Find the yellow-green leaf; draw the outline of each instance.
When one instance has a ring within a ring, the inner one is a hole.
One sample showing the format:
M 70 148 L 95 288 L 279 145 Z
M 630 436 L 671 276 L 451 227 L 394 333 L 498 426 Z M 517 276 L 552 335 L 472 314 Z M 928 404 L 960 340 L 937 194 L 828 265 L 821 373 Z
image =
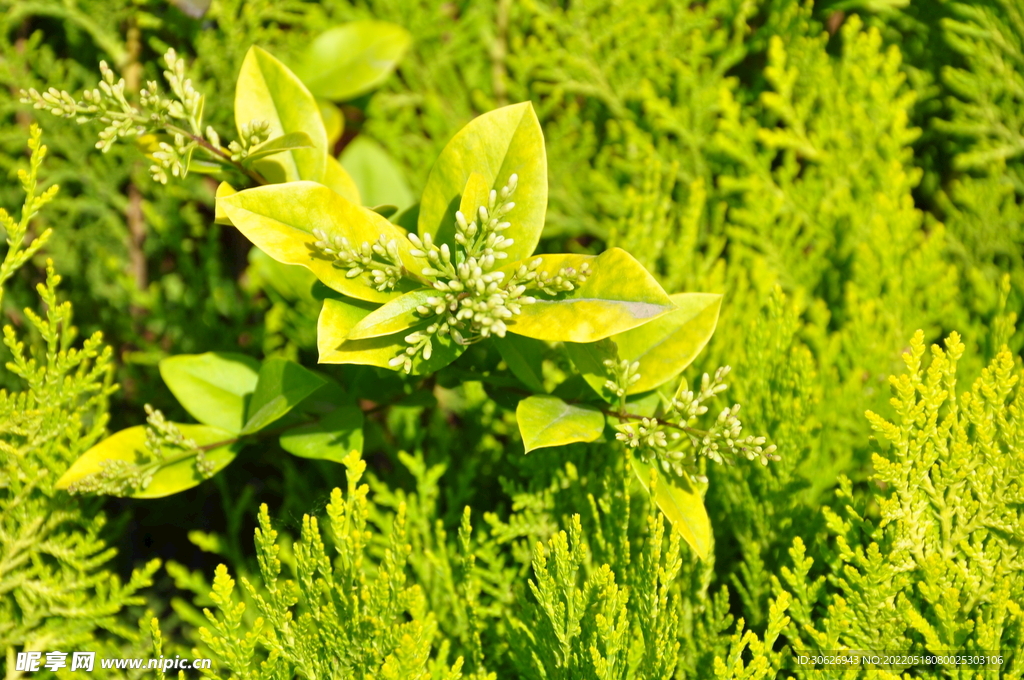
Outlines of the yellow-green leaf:
M 591 273 L 584 283 L 560 299 L 548 300 L 538 299 L 536 303 L 522 306 L 522 312 L 507 325 L 510 332 L 541 340 L 583 343 L 594 342 L 642 325 L 672 311 L 675 307 L 667 294 L 643 266 L 622 249 L 612 248 L 596 257 L 562 255 L 540 256 L 544 261 L 539 270 L 554 274 L 569 263 L 576 268 L 584 261 L 589 262 Z
M 338 106 L 327 100 L 320 98 L 315 98 L 323 120 L 327 137 L 327 143 L 328 155 L 343 133 L 345 128 L 345 120 L 341 111 Z
M 669 297 L 677 308 L 652 321 L 598 343 L 566 343 L 566 350 L 576 367 L 598 393 L 607 397 L 602 385 L 613 376 L 602 363 L 607 359 L 619 359 L 640 362 L 640 379 L 627 390 L 627 394 L 637 394 L 651 390 L 676 377 L 696 358 L 713 335 L 717 323 L 722 295 L 699 293 L 680 293 Z
M 280 357 L 267 359 L 261 367 L 258 380 L 247 409 L 247 419 L 242 434 L 252 434 L 278 420 L 315 391 L 326 384 L 325 380 L 297 363 Z
M 374 310 L 374 306 L 355 300 L 326 298 L 318 322 L 317 336 L 319 355 L 319 363 L 368 365 L 397 370 L 390 362 L 405 351 L 408 346 L 404 339 L 415 327 L 395 334 L 371 338 L 350 340 L 349 335 L 354 327 Z M 413 360 L 412 373 L 417 374 L 426 374 L 436 371 L 452 362 L 464 351 L 464 347 L 455 343 L 449 337 L 434 339 L 432 357 L 425 362 L 420 356 Z M 426 322 L 418 328 L 426 327 Z
M 314 247 L 313 229 L 318 229 L 330 236 L 344 236 L 354 246 L 374 242 L 382 235 L 398 245 L 403 264 L 410 271 L 421 267 L 409 254 L 410 245 L 403 231 L 376 213 L 356 205 L 325 186 L 310 182 L 296 182 L 283 185 L 271 185 L 251 189 L 218 199 L 218 205 L 237 228 L 258 247 L 279 262 L 304 266 L 309 269 L 327 286 L 350 297 L 376 302 L 385 302 L 422 285 L 404 278 L 396 291 L 378 291 L 372 286 L 367 272 L 355 278 L 348 278 L 344 269 L 336 267 L 331 259 L 320 254 Z
M 216 199 L 215 204 L 215 223 L 219 224 L 228 225 L 232 224 L 230 220 L 227 216 L 220 201 Z M 238 192 L 227 182 L 221 182 L 216 191 L 215 198 L 219 199 L 233 195 Z
M 360 320 L 349 332 L 347 339 L 351 340 L 371 338 L 394 334 L 406 330 L 415 325 L 422 323 L 424 319 L 416 313 L 417 308 L 426 304 L 427 299 L 438 296 L 438 292 L 432 289 L 418 289 L 410 292 L 385 304 Z
M 103 470 L 102 461 L 121 460 L 137 465 L 140 455 L 145 455 L 146 426 L 139 425 L 120 431 L 92 447 L 77 460 L 72 465 L 57 482 L 57 488 L 64 489 L 81 480 Z M 161 498 L 193 487 L 205 480 L 195 468 L 195 456 L 187 456 L 160 467 L 153 475 L 151 482 L 144 489 L 129 495 L 136 498 Z M 205 458 L 212 466 L 212 473 L 216 474 L 233 460 L 242 446 L 234 440 L 236 435 L 221 429 L 204 425 L 175 424 L 181 433 L 201 447 L 222 442 L 230 442 L 205 452 Z
M 327 147 L 327 135 L 318 105 L 306 86 L 285 66 L 268 52 L 254 46 L 248 52 L 243 62 L 236 85 L 235 104 L 235 119 L 240 134 L 244 126 L 254 120 L 268 121 L 271 139 L 295 132 L 306 133 L 313 145 L 309 148 L 295 149 L 276 156 L 272 162 L 280 166 L 284 173 L 283 181 L 309 180 L 318 182 L 323 180 L 326 167 Z
M 653 480 L 655 486 L 654 499 L 659 507 L 682 537 L 695 551 L 702 560 L 707 558 L 711 543 L 711 525 L 702 499 L 698 491 L 687 478 L 679 478 L 658 473 L 654 466 L 639 459 L 635 455 L 631 455 L 632 466 L 637 477 L 646 490 L 650 493 Z
M 260 159 L 289 151 L 300 149 L 312 148 L 312 141 L 305 132 L 296 131 L 278 137 L 272 138 L 252 148 L 242 162 L 243 166 L 248 167 Z
M 510 370 L 522 383 L 535 392 L 541 393 L 545 391 L 543 377 L 543 360 L 546 347 L 543 342 L 512 334 L 508 334 L 503 338 L 494 338 L 493 342 Z
M 477 172 L 483 176 L 488 189 L 501 189 L 512 174 L 518 174 L 518 187 L 512 199 L 516 207 L 504 218 L 513 225 L 503 234 L 516 242 L 507 250 L 509 261 L 519 260 L 534 252 L 544 226 L 548 192 L 546 155 L 542 130 L 531 104 L 526 102 L 501 108 L 479 116 L 464 127 L 446 146 L 430 172 L 421 200 L 418 227 L 419 235 L 430 233 L 436 242 L 454 245 L 455 213 L 459 208 L 462 193 L 472 173 Z
M 467 219 L 471 221 L 477 218 L 477 209 L 482 206 L 486 207 L 488 203 L 489 194 L 491 187 L 486 178 L 480 172 L 471 172 L 461 195 L 459 209 Z
M 611 337 L 618 347 L 620 358 L 640 362 L 640 380 L 630 387 L 627 394 L 635 394 L 651 390 L 679 375 L 697 356 L 705 347 L 715 332 L 722 300 L 722 295 L 703 293 L 681 293 L 670 296 L 676 309 L 667 314 L 639 327 Z
M 619 356 L 618 349 L 613 336 L 596 342 L 586 343 L 565 342 L 566 352 L 581 375 L 596 393 L 609 402 L 615 401 L 615 397 L 609 390 L 605 389 L 605 383 L 614 375 L 603 363 L 609 360 L 618 362 Z
M 604 415 L 597 409 L 586 405 L 571 405 L 552 395 L 534 395 L 520 401 L 515 412 L 526 453 L 539 448 L 558 446 L 578 442 L 590 442 L 599 438 L 603 431 L 605 423 Z

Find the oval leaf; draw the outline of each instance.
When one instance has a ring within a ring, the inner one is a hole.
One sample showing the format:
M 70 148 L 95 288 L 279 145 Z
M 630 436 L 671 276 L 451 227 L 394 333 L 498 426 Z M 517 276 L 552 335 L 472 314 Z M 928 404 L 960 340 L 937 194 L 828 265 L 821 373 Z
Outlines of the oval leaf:
M 568 342 L 564 344 L 566 352 L 581 375 L 596 393 L 602 397 L 606 402 L 613 403 L 618 399 L 605 387 L 605 383 L 614 376 L 603 363 L 608 360 L 619 361 L 618 348 L 612 337 L 595 342 L 589 343 L 576 343 Z
M 77 460 L 57 482 L 57 488 L 66 489 L 76 482 L 103 471 L 103 461 L 119 460 L 137 464 L 141 456 L 147 456 L 146 443 L 146 426 L 138 425 L 118 432 L 92 447 Z M 193 487 L 204 481 L 204 477 L 195 469 L 195 456 L 188 456 L 160 467 L 154 474 L 146 488 L 129 495 L 135 498 L 157 498 L 167 496 Z M 242 446 L 234 440 L 234 434 L 218 428 L 201 425 L 175 424 L 181 433 L 201 447 L 224 442 L 230 442 L 205 452 L 205 459 L 212 464 L 212 474 L 216 474 L 233 460 Z
M 215 204 L 215 223 L 232 226 L 231 220 L 227 216 L 220 201 L 216 199 Z M 219 199 L 233 195 L 238 192 L 227 182 L 221 182 L 216 191 L 215 198 Z
M 299 457 L 328 460 L 339 462 L 351 451 L 363 452 L 363 413 L 358 407 L 349 405 L 337 408 L 311 424 L 290 429 L 280 437 L 280 443 L 283 449 Z
M 628 394 L 636 394 L 653 389 L 677 376 L 690 365 L 711 339 L 717 325 L 722 299 L 722 295 L 702 293 L 681 293 L 670 296 L 677 309 L 644 325 L 613 337 L 618 347 L 620 358 L 640 362 L 640 380 L 628 389 Z
M 201 423 L 235 434 L 241 432 L 245 420 L 246 398 L 256 388 L 259 372 L 259 362 L 243 354 L 210 352 L 197 355 L 177 355 L 162 360 L 159 365 L 160 375 L 175 397 L 188 413 Z
M 284 170 L 284 181 L 309 180 L 319 182 L 324 178 L 327 153 L 327 135 L 318 105 L 306 86 L 286 67 L 266 51 L 254 46 L 248 52 L 243 62 L 236 85 L 235 104 L 235 117 L 240 136 L 244 126 L 254 120 L 268 121 L 271 139 L 298 132 L 305 133 L 310 139 L 311 147 L 288 151 L 275 157 L 274 161 Z
M 611 399 L 602 386 L 612 376 L 603 364 L 605 359 L 626 359 L 640 362 L 640 379 L 628 389 L 627 394 L 638 394 L 652 390 L 679 375 L 699 354 L 713 335 L 717 322 L 722 299 L 722 295 L 699 293 L 681 293 L 669 296 L 677 308 L 669 313 L 639 327 L 613 336 L 606 341 L 584 344 L 566 343 L 566 349 L 574 364 L 592 387 L 607 399 Z
M 318 322 L 317 338 L 319 354 L 319 363 L 369 365 L 395 370 L 399 368 L 390 365 L 391 360 L 404 353 L 408 346 L 404 339 L 414 327 L 392 335 L 362 339 L 349 340 L 350 331 L 374 310 L 374 306 L 354 300 L 326 298 Z M 413 360 L 412 374 L 426 374 L 434 372 L 449 364 L 462 354 L 466 348 L 451 341 L 450 337 L 434 338 L 432 357 L 425 362 L 420 356 Z M 424 328 L 429 324 L 425 323 L 417 328 Z
M 512 374 L 531 390 L 540 393 L 545 392 L 543 377 L 543 360 L 547 347 L 543 342 L 512 334 L 508 334 L 503 338 L 494 338 L 493 342 Z
M 509 260 L 515 261 L 533 254 L 544 226 L 548 192 L 546 155 L 541 127 L 531 104 L 527 102 L 501 108 L 478 117 L 465 126 L 446 146 L 430 172 L 421 200 L 418 227 L 419 235 L 430 233 L 436 242 L 454 245 L 455 213 L 459 208 L 462 193 L 471 174 L 477 172 L 483 176 L 488 189 L 501 189 L 514 172 L 518 177 L 518 187 L 512 199 L 516 207 L 504 218 L 513 225 L 503 234 L 515 241 L 507 251 Z
M 659 475 L 655 467 L 631 455 L 632 466 L 637 477 L 646 490 L 650 493 L 653 479 L 655 484 L 654 500 L 679 534 L 695 551 L 702 560 L 707 558 L 711 543 L 711 525 L 702 498 L 688 479 L 665 475 Z
M 522 400 L 516 410 L 517 421 L 524 444 L 526 453 L 540 448 L 564 445 L 570 443 L 594 441 L 600 437 L 604 429 L 605 421 L 604 415 L 595 408 L 583 405 L 571 405 L 554 396 L 546 395 L 535 395 Z
M 407 329 L 424 321 L 416 312 L 417 308 L 424 305 L 429 298 L 438 297 L 438 292 L 432 289 L 420 289 L 408 293 L 387 303 L 369 314 L 359 321 L 349 332 L 346 339 L 352 340 L 378 337 L 393 334 Z
M 316 99 L 323 120 L 327 137 L 327 150 L 333 149 L 335 145 L 343 133 L 345 128 L 345 120 L 340 108 L 331 102 L 321 98 Z
M 283 416 L 308 396 L 324 385 L 326 381 L 295 362 L 281 358 L 272 358 L 265 361 L 260 370 L 257 384 L 253 393 L 247 410 L 248 418 L 241 434 L 251 434 L 269 425 Z
M 241 163 L 247 167 L 257 160 L 288 151 L 307 148 L 312 148 L 312 141 L 305 132 L 292 132 L 282 136 L 270 139 L 251 149 L 249 153 Z
M 372 243 L 382 236 L 397 243 L 403 264 L 410 272 L 423 266 L 408 254 L 411 247 L 403 231 L 379 215 L 347 200 L 334 191 L 320 184 L 309 182 L 296 182 L 283 185 L 271 185 L 251 189 L 218 199 L 218 206 L 238 229 L 258 247 L 279 262 L 304 266 L 309 269 L 327 286 L 350 297 L 377 302 L 385 302 L 421 285 L 411 280 L 403 280 L 397 291 L 378 291 L 370 285 L 369 275 L 365 273 L 355 278 L 348 278 L 345 270 L 334 266 L 333 261 L 315 250 L 313 230 L 318 229 L 332 236 L 344 236 L 356 247 L 364 242 Z
M 356 21 L 332 28 L 319 35 L 302 54 L 296 66 L 296 73 L 316 96 L 335 101 L 349 100 L 366 93 L 379 86 L 394 70 L 411 43 L 411 36 L 405 29 L 394 24 L 378 21 Z
M 642 325 L 672 311 L 675 307 L 667 294 L 643 266 L 622 249 L 612 248 L 596 257 L 556 255 L 540 257 L 545 259 L 539 270 L 554 273 L 571 262 L 576 267 L 583 261 L 589 261 L 591 273 L 584 283 L 561 299 L 549 300 L 538 299 L 534 304 L 524 305 L 521 312 L 507 325 L 510 332 L 541 340 L 583 343 L 595 342 Z

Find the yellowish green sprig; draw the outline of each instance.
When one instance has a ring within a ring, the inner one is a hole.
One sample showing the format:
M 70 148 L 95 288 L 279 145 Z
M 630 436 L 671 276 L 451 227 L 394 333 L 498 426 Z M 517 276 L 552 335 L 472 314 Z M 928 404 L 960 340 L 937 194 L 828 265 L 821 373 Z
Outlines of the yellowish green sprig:
M 174 142 L 159 141 L 151 157 L 156 162 L 148 169 L 156 181 L 166 184 L 170 177 L 183 178 L 189 171 L 194 151 L 202 150 L 208 159 L 223 165 L 230 165 L 248 174 L 253 174 L 238 164 L 251 146 L 265 139 L 265 130 L 254 128 L 229 150 L 221 147 L 220 135 L 210 126 L 203 127 L 204 98 L 186 75 L 185 61 L 170 48 L 164 56 L 165 69 L 162 73 L 170 88 L 170 96 L 163 94 L 157 81 L 149 81 L 139 92 L 137 105 L 130 100 L 125 79 L 117 75 L 104 60 L 100 62 L 101 79 L 95 88 L 85 90 L 80 101 L 69 92 L 53 88 L 40 92 L 33 88 L 21 92 L 21 101 L 57 116 L 74 120 L 80 124 L 97 121 L 105 125 L 98 135 L 97 148 L 106 153 L 119 140 L 154 134 L 170 134 Z
M 0 266 L 0 303 L 3 298 L 3 284 L 41 248 L 50 238 L 52 230 L 48 228 L 32 240 L 28 245 L 24 246 L 30 223 L 40 209 L 54 198 L 60 187 L 55 184 L 38 195 L 38 172 L 46 156 L 47 147 L 41 143 L 42 132 L 38 125 L 32 125 L 28 145 L 31 153 L 28 170 L 22 169 L 18 171 L 18 178 L 26 195 L 24 200 L 20 218 L 16 219 L 0 207 L 0 225 L 5 233 L 7 248 Z

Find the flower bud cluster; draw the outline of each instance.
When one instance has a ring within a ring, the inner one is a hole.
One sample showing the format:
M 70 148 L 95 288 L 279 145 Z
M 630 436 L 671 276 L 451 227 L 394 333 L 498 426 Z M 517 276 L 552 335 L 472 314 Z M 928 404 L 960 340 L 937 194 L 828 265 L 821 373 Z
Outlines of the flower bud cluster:
M 389 363 L 410 372 L 413 358 L 420 354 L 425 361 L 432 355 L 432 337 L 451 337 L 457 344 L 466 345 L 493 336 L 504 337 L 507 332 L 507 322 L 521 312 L 522 305 L 534 303 L 536 299 L 526 294 L 527 286 L 514 275 L 507 280 L 504 272 L 493 271 L 500 261 L 508 258 L 505 250 L 513 245 L 514 241 L 501 235 L 511 224 L 503 219 L 516 205 L 510 200 L 517 187 L 518 177 L 513 173 L 504 187 L 489 192 L 487 205 L 478 207 L 475 219 L 471 221 L 460 211 L 456 212 L 455 252 L 446 244 L 436 245 L 428 232 L 421 238 L 411 232 L 408 237 L 413 247 L 410 255 L 427 261 L 420 274 L 431 281 L 431 285 L 438 294 L 427 298 L 416 310 L 421 317 L 434 320 L 424 329 L 413 333 L 405 338 L 409 346 Z
M 636 361 L 623 360 L 617 361 L 610 359 L 603 361 L 604 366 L 610 371 L 613 377 L 604 383 L 604 388 L 614 395 L 616 398 L 621 399 L 625 396 L 630 387 L 640 380 L 641 376 L 639 372 L 640 363 Z
M 184 59 L 179 58 L 172 47 L 165 53 L 164 58 L 167 68 L 163 74 L 177 100 L 171 102 L 171 116 L 177 118 L 183 118 L 188 120 L 195 134 L 200 134 L 201 130 L 200 122 L 203 110 L 204 97 L 194 89 L 191 79 L 185 77 L 185 64 Z
M 578 286 L 585 282 L 589 275 L 589 263 L 583 262 L 578 270 L 572 267 L 561 268 L 556 274 L 552 275 L 548 272 L 537 272 L 536 279 L 532 281 L 534 286 L 549 295 L 556 295 L 574 290 Z
M 242 125 L 240 133 L 241 140 L 230 142 L 228 149 L 231 154 L 231 159 L 237 163 L 247 157 L 252 149 L 256 146 L 268 140 L 270 136 L 269 122 L 265 120 L 252 120 Z
M 174 177 L 179 178 L 183 177 L 187 174 L 192 154 L 196 146 L 194 142 L 187 142 L 182 134 L 175 134 L 173 145 L 163 142 L 159 142 L 159 150 L 151 154 L 157 162 L 149 168 L 152 177 L 162 184 L 166 184 L 168 180 L 167 171 L 169 170 Z
M 677 476 L 687 475 L 694 482 L 706 482 L 707 478 L 698 471 L 698 459 L 702 457 L 720 464 L 732 464 L 738 459 L 757 460 L 763 465 L 780 460 L 774 445 L 768 445 L 764 436 L 742 435 L 743 426 L 738 416 L 740 408 L 738 404 L 723 409 L 708 428 L 699 430 L 700 418 L 709 411 L 705 402 L 724 392 L 728 387 L 723 381 L 729 370 L 728 366 L 717 369 L 714 378 L 705 373 L 702 378 L 700 389 L 695 393 L 689 389 L 684 379 L 677 394 L 663 415 L 617 426 L 616 438 L 627 446 L 636 450 L 644 461 L 658 465 L 665 473 Z
M 401 261 L 397 242 L 393 239 L 389 241 L 382 236 L 373 244 L 364 242 L 358 247 L 354 247 L 345 237 L 329 235 L 321 229 L 314 229 L 312 233 L 316 239 L 314 247 L 325 256 L 333 259 L 335 266 L 346 270 L 346 278 L 354 278 L 368 272 L 372 287 L 382 292 L 394 289 L 406 272 Z
M 555 274 L 540 271 L 543 257 L 520 265 L 506 277 L 506 272 L 495 271 L 515 241 L 502 235 L 511 225 L 505 218 L 516 207 L 512 199 L 518 184 L 517 174 L 511 174 L 504 188 L 489 191 L 486 205 L 477 207 L 472 219 L 461 211 L 456 212 L 454 245 L 435 243 L 431 235 L 408 234 L 411 256 L 424 264 L 415 274 L 437 293 L 427 298 L 415 310 L 429 324 L 405 337 L 407 345 L 403 352 L 390 361 L 390 365 L 411 372 L 413 359 L 420 355 L 426 361 L 432 356 L 434 337 L 450 337 L 456 344 L 467 345 L 492 336 L 505 337 L 510 320 L 520 313 L 523 305 L 533 304 L 536 300 L 529 292 L 535 289 L 552 296 L 570 291 L 585 281 L 589 272 L 588 266 L 562 268 Z M 343 237 L 331 236 L 321 230 L 314 230 L 316 250 L 346 270 L 351 279 L 368 271 L 373 286 L 379 291 L 392 290 L 408 272 L 403 268 L 397 243 L 380 241 L 355 248 Z

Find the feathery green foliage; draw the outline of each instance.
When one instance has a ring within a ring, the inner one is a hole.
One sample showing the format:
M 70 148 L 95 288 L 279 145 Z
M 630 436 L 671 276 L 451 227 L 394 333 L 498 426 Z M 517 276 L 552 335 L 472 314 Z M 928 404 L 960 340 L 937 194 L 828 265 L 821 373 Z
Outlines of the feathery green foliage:
M 45 311 L 23 310 L 32 333 L 19 333 L 10 325 L 4 325 L 4 342 L 12 357 L 5 368 L 24 385 L 20 391 L 0 390 L 0 622 L 0 643 L 9 673 L 13 675 L 15 652 L 84 649 L 114 656 L 139 645 L 140 636 L 121 612 L 123 608 L 144 603 L 139 591 L 151 585 L 160 560 L 153 560 L 133 572 L 129 580 L 123 583 L 108 565 L 116 551 L 101 536 L 105 521 L 95 500 L 76 500 L 53 488 L 57 474 L 103 436 L 107 421 L 108 396 L 113 392 L 111 354 L 98 333 L 78 345 L 70 304 L 58 299 L 57 288 L 60 278 L 48 263 L 46 281 L 36 286 Z M 29 169 L 19 171 L 19 180 L 26 195 L 19 220 L 0 208 L 7 246 L 0 269 L 0 300 L 5 283 L 51 236 L 48 230 L 25 242 L 34 217 L 59 191 L 56 184 L 39 193 L 39 171 L 47 152 L 37 126 L 31 131 Z
M 822 545 L 817 561 L 798 537 L 790 550 L 792 568 L 783 568 L 773 585 L 794 595 L 789 610 L 794 623 L 786 631 L 793 648 L 832 650 L 879 649 L 938 655 L 1001 655 L 999 664 L 939 664 L 933 672 L 942 677 L 974 677 L 979 667 L 997 668 L 1003 678 L 1018 675 L 1022 658 L 1020 528 L 1022 458 L 1018 433 L 1020 376 L 1008 351 L 1000 352 L 967 392 L 957 393 L 957 364 L 965 349 L 956 333 L 949 336 L 945 350 L 933 345 L 930 360 L 925 366 L 926 347 L 919 331 L 904 356 L 908 373 L 891 379 L 896 417 L 892 422 L 870 411 L 866 416 L 885 441 L 875 458 L 869 496 L 854 496 L 852 482 L 842 477 L 837 492 L 838 510 L 824 510 L 829 547 Z M 878 503 L 877 518 L 867 507 L 872 500 Z

